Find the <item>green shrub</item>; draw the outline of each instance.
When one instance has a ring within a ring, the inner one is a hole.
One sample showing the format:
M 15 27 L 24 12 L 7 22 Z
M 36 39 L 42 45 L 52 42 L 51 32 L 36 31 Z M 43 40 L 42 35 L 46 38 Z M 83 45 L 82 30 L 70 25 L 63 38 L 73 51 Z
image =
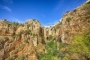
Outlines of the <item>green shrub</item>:
M 37 36 L 38 35 L 34 33 L 33 36 Z
M 59 52 L 58 55 L 58 57 L 63 58 L 65 57 L 65 54 L 63 52 Z
M 21 56 L 20 56 L 15 60 L 25 60 L 25 56 L 23 55 Z
M 90 43 L 90 31 L 89 29 L 85 35 L 85 40 L 87 41 L 84 41 L 87 46 L 89 47 L 90 45 L 89 41 Z
M 28 40 L 23 41 L 26 43 L 29 43 Z
M 90 32 L 89 34 L 83 35 L 79 35 L 75 36 L 72 42 L 72 44 L 70 48 L 71 50 L 71 52 L 77 53 L 81 55 L 82 56 L 86 56 L 84 57 L 90 58 Z
M 90 2 L 87 2 L 85 5 L 86 10 L 87 8 L 87 13 L 90 13 Z
M 56 42 L 52 41 L 50 41 L 50 42 L 46 44 L 46 48 L 48 52 L 52 52 L 53 49 L 57 49 L 57 47 Z
M 45 44 L 45 37 L 43 35 L 41 43 L 44 44 Z
M 51 41 L 47 43 L 46 46 L 47 53 L 44 54 L 39 57 L 39 60 L 53 60 L 54 57 L 57 56 L 58 53 L 56 45 L 56 42 L 52 41 Z
M 5 40 L 9 40 L 9 38 L 8 37 L 4 37 Z
M 18 56 L 17 54 L 14 54 L 10 56 L 11 60 L 12 60 Z
M 71 17 L 67 17 L 66 20 L 66 21 L 70 22 L 71 21 Z
M 11 58 L 9 57 L 4 60 L 11 60 Z
M 12 38 L 15 39 L 17 35 L 13 35 Z
M 24 42 L 27 43 L 29 43 L 27 38 Z
M 1 39 L 0 39 L 0 44 L 5 40 Z
M 51 54 L 43 54 L 45 55 L 40 55 L 42 56 L 38 59 L 41 60 L 53 60 L 53 57 L 55 57 Z
M 24 24 L 17 22 L 13 22 L 9 23 L 12 24 L 16 26 L 24 26 Z
M 4 42 L 10 39 L 8 37 L 4 37 L 4 39 L 0 39 L 0 43 Z
M 31 34 L 31 30 L 29 29 L 28 28 L 25 32 L 26 36 L 28 34 Z
M 66 43 L 62 43 L 62 41 L 59 45 L 59 48 L 62 48 L 67 46 L 67 44 Z
M 50 34 L 47 38 L 48 40 L 52 40 L 53 36 L 51 35 Z
M 33 21 L 36 21 L 36 19 L 33 19 Z

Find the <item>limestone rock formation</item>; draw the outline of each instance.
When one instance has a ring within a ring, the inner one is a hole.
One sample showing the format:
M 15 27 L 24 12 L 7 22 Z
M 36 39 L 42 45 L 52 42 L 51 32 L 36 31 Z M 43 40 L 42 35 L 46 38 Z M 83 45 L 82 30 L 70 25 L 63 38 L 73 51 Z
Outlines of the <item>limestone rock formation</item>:
M 47 53 L 46 46 L 45 46 L 50 40 L 50 39 L 54 40 L 54 43 L 56 39 L 57 42 L 57 49 L 60 50 L 58 49 L 59 45 L 58 45 L 61 41 L 62 42 L 69 44 L 71 43 L 73 36 L 75 36 L 77 34 L 81 34 L 83 33 L 90 28 L 89 25 L 90 27 L 90 7 L 88 7 L 88 4 L 90 4 L 90 2 L 86 2 L 86 3 L 70 12 L 66 13 L 58 23 L 53 26 L 51 26 L 45 27 L 47 26 L 42 27 L 39 21 L 35 19 L 31 19 L 27 20 L 24 24 L 22 24 L 15 22 L 10 22 L 5 19 L 1 20 L 0 21 L 0 60 L 38 60 L 39 56 L 40 56 L 45 53 Z M 72 58 L 74 56 L 73 54 Z M 75 56 L 76 57 L 78 58 L 79 57 Z

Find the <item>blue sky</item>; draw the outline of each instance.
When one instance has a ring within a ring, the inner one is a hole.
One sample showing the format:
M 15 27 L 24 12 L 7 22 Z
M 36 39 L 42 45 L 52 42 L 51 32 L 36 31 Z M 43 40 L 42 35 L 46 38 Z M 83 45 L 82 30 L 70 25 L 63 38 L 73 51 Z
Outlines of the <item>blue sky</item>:
M 23 23 L 27 20 L 30 19 L 36 19 L 40 21 L 41 25 L 45 26 L 46 25 L 52 25 L 59 21 L 63 15 L 64 13 L 65 15 L 66 11 L 71 11 L 85 2 L 87 0 L 0 0 L 0 19 L 6 19 L 10 21 L 13 21 Z

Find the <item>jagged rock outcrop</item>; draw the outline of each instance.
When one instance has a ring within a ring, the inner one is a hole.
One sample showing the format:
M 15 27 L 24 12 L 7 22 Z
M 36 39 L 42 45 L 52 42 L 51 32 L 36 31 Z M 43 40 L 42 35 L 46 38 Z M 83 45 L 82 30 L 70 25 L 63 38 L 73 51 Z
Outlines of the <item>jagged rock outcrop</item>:
M 76 9 L 75 9 L 71 12 L 66 13 L 62 18 L 60 22 L 59 22 L 54 26 L 48 30 L 48 33 L 51 33 L 49 34 L 55 37 L 59 37 L 57 36 L 61 37 L 62 42 L 69 43 L 71 43 L 71 41 L 74 35 L 75 36 L 77 34 L 82 34 L 83 33 L 90 28 L 89 25 L 90 27 L 90 14 L 89 10 L 90 12 L 89 6 L 90 8 L 90 2 L 86 2 L 86 3 Z
M 58 23 L 53 26 L 43 27 L 40 25 L 40 22 L 34 19 L 30 19 L 28 20 L 23 24 L 22 24 L 15 22 L 10 22 L 5 19 L 0 21 L 0 60 L 6 60 L 4 59 L 9 60 L 7 59 L 16 60 L 38 60 L 38 57 L 43 54 L 47 52 L 45 46 L 46 43 L 50 41 L 49 39 L 52 38 L 57 41 L 57 45 L 61 42 L 67 43 L 70 44 L 72 40 L 73 36 L 75 36 L 77 34 L 81 34 L 83 33 L 90 28 L 89 25 L 90 27 L 90 7 L 87 6 L 90 6 L 90 2 L 86 2 L 86 3 L 79 7 L 80 8 L 75 9 L 71 12 L 66 13 Z M 57 49 L 59 50 L 58 47 Z
M 8 35 L 12 35 L 16 32 L 14 31 L 16 27 L 12 25 L 7 21 L 5 20 L 1 20 L 0 23 L 0 35 L 5 35 L 3 34 L 10 36 Z
M 16 60 L 20 59 L 24 59 L 29 60 L 27 59 L 34 60 L 38 60 L 38 58 L 36 50 L 39 50 L 37 49 L 38 45 L 38 44 L 42 44 L 43 47 L 44 45 L 40 42 L 38 41 L 42 39 L 40 38 L 43 36 L 39 37 L 40 35 L 40 31 L 41 27 L 39 21 L 38 21 L 34 19 L 26 21 L 24 24 L 10 22 L 4 19 L 5 20 L 1 20 L 0 23 L 0 39 L 1 37 L 0 42 L 0 59 L 3 60 L 7 59 L 11 59 L 15 60 L 16 58 Z M 42 50 L 41 48 L 41 51 L 42 52 L 45 52 L 43 51 Z

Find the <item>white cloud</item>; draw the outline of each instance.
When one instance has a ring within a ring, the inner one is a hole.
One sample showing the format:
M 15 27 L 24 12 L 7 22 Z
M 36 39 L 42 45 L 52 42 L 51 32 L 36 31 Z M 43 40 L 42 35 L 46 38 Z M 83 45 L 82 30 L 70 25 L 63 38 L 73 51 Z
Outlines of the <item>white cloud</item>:
M 6 6 L 1 6 L 0 8 L 5 10 L 9 12 L 13 11 L 12 10 L 12 9 Z
M 12 10 L 12 9 L 6 6 L 2 6 L 2 9 L 7 10 L 5 11 L 11 12 Z

